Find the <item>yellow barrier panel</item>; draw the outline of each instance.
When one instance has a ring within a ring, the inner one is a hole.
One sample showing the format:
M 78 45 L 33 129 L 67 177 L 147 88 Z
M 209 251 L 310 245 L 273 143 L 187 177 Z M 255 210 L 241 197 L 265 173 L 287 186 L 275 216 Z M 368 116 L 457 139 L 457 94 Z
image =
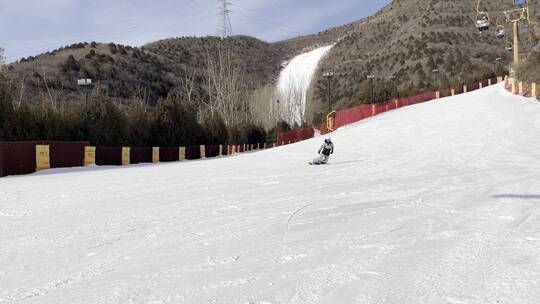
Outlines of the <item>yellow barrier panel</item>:
M 455 94 L 455 89 L 452 88 L 451 91 L 451 96 L 454 96 Z
M 519 82 L 518 87 L 518 92 L 520 96 L 523 96 L 524 95 L 523 82 Z
M 482 82 L 479 82 L 479 89 L 482 89 L 483 87 L 483 86 Z
M 516 94 L 517 89 L 516 88 L 516 81 L 514 78 L 512 81 L 512 87 L 511 89 L 513 94 Z
M 84 166 L 86 166 L 95 165 L 96 159 L 96 147 L 90 146 L 85 146 L 84 149 Z
M 36 168 L 37 170 L 48 169 L 50 168 L 50 146 L 48 145 L 36 145 L 35 149 L 36 161 Z
M 179 147 L 179 161 L 182 161 L 186 159 L 186 148 L 184 147 Z
M 467 93 L 467 87 L 465 84 L 463 87 L 463 92 L 466 93 Z
M 158 147 L 153 147 L 152 150 L 152 162 L 155 163 L 159 163 L 160 161 L 160 148 Z
M 503 77 L 497 77 L 497 83 L 499 83 L 503 81 Z
M 440 91 L 436 91 L 435 94 L 436 96 L 435 97 L 436 99 L 440 99 Z
M 531 92 L 531 96 L 535 98 L 537 97 L 536 88 L 536 83 L 532 83 Z
M 201 157 L 200 156 L 201 159 L 206 158 L 205 151 L 205 145 L 201 145 L 200 148 L 200 155 Z
M 125 166 L 129 165 L 130 163 L 130 148 L 128 147 L 122 147 L 122 165 Z

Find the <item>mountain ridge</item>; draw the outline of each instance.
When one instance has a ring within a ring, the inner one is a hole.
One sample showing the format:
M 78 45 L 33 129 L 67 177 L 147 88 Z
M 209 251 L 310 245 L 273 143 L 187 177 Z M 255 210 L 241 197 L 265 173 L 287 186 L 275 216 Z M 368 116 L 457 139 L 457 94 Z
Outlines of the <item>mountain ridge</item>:
M 202 84 L 206 59 L 219 48 L 230 50 L 233 64 L 243 71 L 249 80 L 251 89 L 275 84 L 283 61 L 288 60 L 309 48 L 331 44 L 336 44 L 320 64 L 310 92 L 309 110 L 312 114 L 309 123 L 323 119 L 327 100 L 337 109 L 362 103 L 380 101 L 395 94 L 408 95 L 426 89 L 456 85 L 506 72 L 512 56 L 504 52 L 505 39 L 495 39 L 491 33 L 480 34 L 474 29 L 475 8 L 471 1 L 466 0 L 446 1 L 394 0 L 373 15 L 341 26 L 334 27 L 316 34 L 296 37 L 272 43 L 245 36 L 235 36 L 225 39 L 214 37 L 182 37 L 165 39 L 147 44 L 139 48 L 114 44 L 81 43 L 33 57 L 8 65 L 8 74 L 15 83 L 25 83 L 25 95 L 30 103 L 35 103 L 44 98 L 47 90 L 61 91 L 60 97 L 67 102 L 73 99 L 80 99 L 83 93 L 75 84 L 76 78 L 94 78 L 109 96 L 117 99 L 120 104 L 129 104 L 130 100 L 142 97 L 150 106 L 172 93 L 183 95 L 182 84 L 187 76 L 193 73 L 198 85 L 196 89 L 197 99 L 203 99 L 205 94 Z M 321 73 L 333 70 L 336 76 L 333 83 L 331 96 L 326 96 L 326 84 Z M 366 78 L 369 73 L 376 77 L 373 101 L 368 97 L 369 83 Z M 538 16 L 540 4 L 534 4 L 531 8 L 535 21 Z M 489 3 L 490 7 L 496 7 L 510 1 L 496 0 Z M 390 80 L 389 76 L 397 76 L 396 81 Z M 530 31 L 534 33 L 537 25 L 533 25 Z M 440 71 L 436 76 L 433 70 Z

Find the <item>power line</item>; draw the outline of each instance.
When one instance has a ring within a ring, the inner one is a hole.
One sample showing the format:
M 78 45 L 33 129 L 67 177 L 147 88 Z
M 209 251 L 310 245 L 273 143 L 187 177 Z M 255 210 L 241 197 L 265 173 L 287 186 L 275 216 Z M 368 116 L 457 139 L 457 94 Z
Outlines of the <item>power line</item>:
M 232 4 L 226 0 L 219 0 L 220 4 L 220 11 L 221 21 L 220 28 L 218 31 L 218 36 L 219 36 L 223 39 L 229 37 L 233 35 L 232 27 L 230 19 L 230 15 L 231 11 L 228 6 Z

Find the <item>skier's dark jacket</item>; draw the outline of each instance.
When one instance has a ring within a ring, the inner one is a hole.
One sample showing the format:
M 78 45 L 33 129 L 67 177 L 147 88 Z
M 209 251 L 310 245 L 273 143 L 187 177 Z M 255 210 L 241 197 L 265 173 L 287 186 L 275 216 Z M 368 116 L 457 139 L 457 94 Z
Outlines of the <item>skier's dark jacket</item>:
M 324 143 L 319 150 L 319 152 L 317 153 L 322 154 L 328 156 L 330 156 L 331 153 L 332 155 L 334 151 L 334 147 L 333 143 L 328 143 L 330 144 Z

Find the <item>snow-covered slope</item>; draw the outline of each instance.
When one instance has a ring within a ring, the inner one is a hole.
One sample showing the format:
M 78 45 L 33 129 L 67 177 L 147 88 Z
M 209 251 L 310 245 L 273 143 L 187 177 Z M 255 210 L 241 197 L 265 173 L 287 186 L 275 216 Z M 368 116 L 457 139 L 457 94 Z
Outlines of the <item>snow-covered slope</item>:
M 540 103 L 508 94 L 499 85 L 463 95 L 399 109 L 341 129 L 333 135 L 337 150 L 328 166 L 307 166 L 321 142 L 320 138 L 267 151 L 211 160 L 46 174 L 0 179 L 0 303 L 409 303 L 540 303 Z
M 276 90 L 276 98 L 280 101 L 279 108 L 283 120 L 284 118 L 290 125 L 301 125 L 305 116 L 307 95 L 313 77 L 320 61 L 328 52 L 333 46 L 322 47 L 295 57 L 291 61 L 283 70 L 280 74 Z M 270 100 L 273 106 L 276 100 Z

